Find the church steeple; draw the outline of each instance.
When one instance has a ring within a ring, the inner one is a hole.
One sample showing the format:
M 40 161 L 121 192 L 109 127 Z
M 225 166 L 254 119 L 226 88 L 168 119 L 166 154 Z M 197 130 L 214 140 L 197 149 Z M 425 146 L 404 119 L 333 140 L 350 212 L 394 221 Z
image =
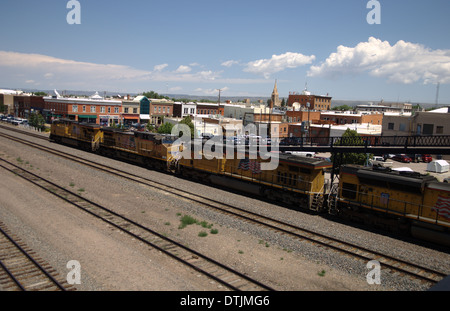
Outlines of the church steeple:
M 274 89 L 272 93 L 271 100 L 271 108 L 276 107 L 280 107 L 281 103 L 279 99 L 279 96 L 277 88 L 277 80 L 275 80 L 275 84 Z

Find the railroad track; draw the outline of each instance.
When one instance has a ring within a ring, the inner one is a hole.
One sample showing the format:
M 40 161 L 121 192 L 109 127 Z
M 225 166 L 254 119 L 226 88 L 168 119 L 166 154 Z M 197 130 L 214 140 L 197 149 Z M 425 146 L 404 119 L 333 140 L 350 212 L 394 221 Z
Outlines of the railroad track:
M 11 234 L 4 224 L 0 222 L 0 289 L 7 291 L 57 291 L 76 290 L 59 276 L 55 270 L 40 258 L 19 239 Z
M 0 167 L 24 179 L 45 190 L 76 207 L 94 216 L 112 226 L 124 232 L 154 249 L 158 250 L 180 262 L 216 281 L 227 289 L 238 291 L 274 291 L 274 289 L 215 260 L 183 245 L 167 237 L 113 211 L 64 188 L 59 186 L 54 183 L 8 161 L 0 158 Z
M 307 241 L 319 246 L 328 248 L 338 252 L 363 261 L 366 263 L 373 260 L 379 261 L 383 270 L 389 273 L 396 273 L 426 282 L 433 285 L 447 276 L 447 273 L 430 268 L 375 251 L 325 235 L 256 213 L 211 199 L 207 197 L 196 194 L 186 191 L 140 176 L 132 174 L 119 169 L 110 167 L 66 153 L 30 143 L 8 135 L 10 139 L 15 140 L 19 142 L 65 158 L 96 169 L 154 188 L 205 207 L 231 216 L 242 220 L 246 222 L 262 226 L 271 230 L 298 240 Z

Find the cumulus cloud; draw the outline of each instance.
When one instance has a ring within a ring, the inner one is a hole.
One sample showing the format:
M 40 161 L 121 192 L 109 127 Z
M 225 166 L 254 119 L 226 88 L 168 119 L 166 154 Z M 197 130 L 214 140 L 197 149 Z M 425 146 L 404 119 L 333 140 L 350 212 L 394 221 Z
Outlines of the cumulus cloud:
M 308 56 L 298 53 L 287 52 L 287 53 L 279 55 L 273 55 L 271 59 L 262 59 L 250 62 L 246 64 L 244 71 L 263 75 L 267 80 L 271 74 L 282 71 L 288 68 L 296 68 L 308 64 L 312 63 L 315 59 L 315 55 Z
M 311 66 L 307 76 L 314 77 L 337 77 L 348 74 L 359 74 L 368 72 L 371 75 L 377 77 L 386 77 L 389 81 L 407 84 L 413 83 L 421 81 L 426 84 L 439 82 L 444 83 L 450 83 L 450 50 L 432 50 L 420 44 L 412 43 L 401 40 L 392 46 L 389 42 L 372 37 L 370 37 L 368 41 L 359 43 L 354 47 L 338 46 L 337 52 L 330 54 L 328 58 L 318 66 Z

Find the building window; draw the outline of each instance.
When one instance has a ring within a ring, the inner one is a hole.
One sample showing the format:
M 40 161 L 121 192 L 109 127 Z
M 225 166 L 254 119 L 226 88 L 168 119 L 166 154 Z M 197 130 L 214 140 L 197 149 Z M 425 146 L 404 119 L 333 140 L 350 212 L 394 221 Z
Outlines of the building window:
M 437 126 L 436 130 L 436 134 L 443 134 L 443 126 Z
M 402 123 L 400 123 L 399 127 L 399 131 L 405 131 L 406 129 L 406 124 Z
M 119 113 L 119 107 L 115 107 L 114 109 L 114 113 Z
M 90 112 L 95 113 L 96 111 L 96 106 L 91 106 L 90 108 Z
M 108 107 L 108 113 L 111 113 L 111 109 L 112 108 Z
M 167 107 L 167 112 L 169 115 L 170 111 L 170 107 Z
M 136 114 L 137 112 L 137 108 L 133 108 L 133 113 Z
M 423 127 L 423 134 L 426 135 L 431 135 L 433 134 L 433 130 L 434 126 L 433 124 L 424 124 Z
M 388 123 L 388 129 L 390 130 L 394 130 L 394 123 Z
M 187 114 L 189 112 L 189 108 L 184 108 L 184 114 Z
M 128 113 L 129 109 L 130 108 L 124 108 L 124 113 Z
M 83 112 L 86 112 L 86 106 L 83 106 Z
M 72 108 L 72 112 L 78 112 L 78 105 L 73 105 Z
M 105 113 L 105 107 L 101 107 L 101 113 Z

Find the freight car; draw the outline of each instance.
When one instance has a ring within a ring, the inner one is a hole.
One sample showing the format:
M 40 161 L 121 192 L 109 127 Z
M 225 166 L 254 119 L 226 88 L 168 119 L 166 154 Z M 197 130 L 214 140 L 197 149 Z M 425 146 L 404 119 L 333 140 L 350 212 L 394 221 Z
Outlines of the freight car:
M 370 168 L 354 165 L 343 165 L 340 170 L 340 178 L 338 186 L 333 188 L 328 199 L 328 207 L 330 213 L 392 231 L 407 233 L 417 238 L 434 242 L 443 245 L 450 246 L 450 185 L 439 181 L 434 177 L 417 173 L 403 172 L 397 172 L 384 168 Z

